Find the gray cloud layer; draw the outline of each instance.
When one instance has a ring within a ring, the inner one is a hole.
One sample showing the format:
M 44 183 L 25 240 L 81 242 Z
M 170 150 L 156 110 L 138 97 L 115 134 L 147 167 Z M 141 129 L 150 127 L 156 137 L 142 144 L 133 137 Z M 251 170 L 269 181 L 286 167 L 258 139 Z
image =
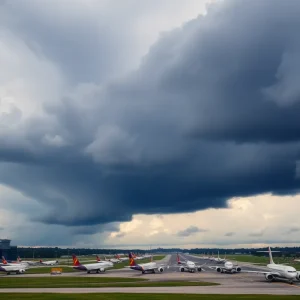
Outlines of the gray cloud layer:
M 193 234 L 201 232 L 207 232 L 207 230 L 206 229 L 202 229 L 195 226 L 191 226 L 189 227 L 184 230 L 178 232 L 177 235 L 177 236 L 182 237 L 187 237 Z
M 45 223 L 78 226 L 102 224 L 129 220 L 134 213 L 159 213 L 186 212 L 213 207 L 225 207 L 227 198 L 271 192 L 277 194 L 290 194 L 298 192 L 300 149 L 300 90 L 299 86 L 300 38 L 298 34 L 300 3 L 296 1 L 263 0 L 240 1 L 226 1 L 211 6 L 206 17 L 201 16 L 170 32 L 164 33 L 143 59 L 138 69 L 120 78 L 106 82 L 105 78 L 116 74 L 119 65 L 123 71 L 123 61 L 128 55 L 127 35 L 123 35 L 122 24 L 112 31 L 107 29 L 110 19 L 97 27 L 90 15 L 70 15 L 68 20 L 64 20 L 64 13 L 57 15 L 57 9 L 33 5 L 13 7 L 8 2 L 3 4 L 6 17 L 0 18 L 1 28 L 22 40 L 38 59 L 51 61 L 61 76 L 63 88 L 58 88 L 57 97 L 46 101 L 39 99 L 43 113 L 24 118 L 24 113 L 17 105 L 10 114 L 0 115 L 5 125 L 12 125 L 0 131 L 0 181 L 20 191 L 42 204 L 47 209 L 31 213 L 32 219 Z M 16 22 L 8 16 L 16 13 L 20 22 Z M 124 43 L 126 49 L 125 54 L 119 52 Z M 47 89 L 41 93 L 48 99 Z

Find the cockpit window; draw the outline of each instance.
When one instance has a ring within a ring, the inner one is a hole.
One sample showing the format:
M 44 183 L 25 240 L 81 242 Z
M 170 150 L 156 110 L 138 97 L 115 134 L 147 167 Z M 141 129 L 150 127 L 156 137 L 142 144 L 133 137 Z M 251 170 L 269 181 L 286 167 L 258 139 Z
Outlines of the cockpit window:
M 290 273 L 296 273 L 296 271 L 287 271 Z

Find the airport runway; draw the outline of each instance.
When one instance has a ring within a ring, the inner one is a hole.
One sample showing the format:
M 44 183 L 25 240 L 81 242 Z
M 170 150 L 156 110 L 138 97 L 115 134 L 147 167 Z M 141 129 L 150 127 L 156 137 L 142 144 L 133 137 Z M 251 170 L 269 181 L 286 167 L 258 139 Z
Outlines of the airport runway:
M 177 256 L 175 254 L 167 256 L 164 260 L 157 262 L 171 266 L 161 274 L 142 274 L 136 271 L 128 269 L 114 270 L 109 270 L 102 274 L 86 274 L 85 272 L 67 273 L 58 276 L 66 276 L 71 277 L 76 276 L 99 277 L 138 277 L 146 278 L 152 281 L 202 281 L 219 283 L 221 286 L 200 286 L 164 287 L 148 287 L 106 288 L 51 288 L 35 289 L 31 288 L 13 289 L 0 289 L 0 293 L 10 292 L 15 293 L 81 293 L 174 293 L 197 294 L 263 294 L 286 295 L 300 295 L 300 282 L 297 282 L 293 285 L 283 282 L 267 282 L 263 275 L 258 274 L 242 273 L 231 274 L 219 273 L 207 267 L 210 265 L 216 265 L 215 263 L 192 256 L 180 254 L 181 260 L 185 259 L 189 259 L 201 265 L 207 263 L 204 267 L 205 271 L 196 273 L 180 272 L 177 263 Z M 21 277 L 50 277 L 50 274 L 25 274 L 16 276 Z M 245 268 L 241 263 L 242 271 L 245 269 L 252 270 L 260 270 L 265 268 L 254 265 L 247 265 Z

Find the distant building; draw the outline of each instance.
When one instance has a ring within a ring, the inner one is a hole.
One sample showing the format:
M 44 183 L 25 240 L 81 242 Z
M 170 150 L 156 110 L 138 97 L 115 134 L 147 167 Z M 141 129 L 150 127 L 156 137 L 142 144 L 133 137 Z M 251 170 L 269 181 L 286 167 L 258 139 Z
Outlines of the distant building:
M 4 256 L 6 259 L 11 260 L 15 260 L 17 257 L 17 246 L 11 246 L 10 244 L 11 240 L 7 239 L 0 239 L 0 257 Z

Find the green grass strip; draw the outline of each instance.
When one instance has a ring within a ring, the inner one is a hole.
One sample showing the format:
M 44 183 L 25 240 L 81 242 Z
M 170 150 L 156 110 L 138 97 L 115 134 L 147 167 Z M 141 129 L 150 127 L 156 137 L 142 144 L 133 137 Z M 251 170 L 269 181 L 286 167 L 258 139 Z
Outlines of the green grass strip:
M 1 295 L 2 299 L 31 300 L 91 300 L 89 299 L 98 300 L 162 300 L 170 300 L 168 299 L 177 300 L 243 300 L 288 300 L 299 299 L 299 296 L 269 295 L 206 295 L 198 294 L 200 295 L 186 294 L 128 294 L 117 293 L 85 294 L 35 294 L 31 293 L 17 294 L 10 294 L 6 293 Z

